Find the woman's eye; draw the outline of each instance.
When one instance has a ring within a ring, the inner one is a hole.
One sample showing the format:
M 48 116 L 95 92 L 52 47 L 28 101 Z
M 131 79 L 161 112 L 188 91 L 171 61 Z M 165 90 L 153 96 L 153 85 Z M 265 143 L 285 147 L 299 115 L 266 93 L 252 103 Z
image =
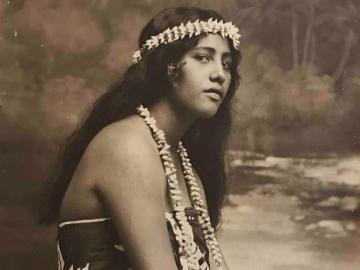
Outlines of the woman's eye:
M 196 59 L 200 61 L 202 63 L 207 63 L 210 59 L 210 57 L 206 55 L 196 55 L 195 58 Z
M 231 65 L 231 61 L 224 61 L 223 64 L 223 68 L 226 70 L 230 70 Z

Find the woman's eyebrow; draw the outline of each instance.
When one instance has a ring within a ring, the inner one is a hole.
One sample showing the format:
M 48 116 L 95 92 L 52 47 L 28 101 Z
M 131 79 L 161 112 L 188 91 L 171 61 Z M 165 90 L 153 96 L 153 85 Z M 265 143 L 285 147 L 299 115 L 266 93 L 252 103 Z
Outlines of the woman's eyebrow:
M 224 52 L 223 55 L 224 58 L 228 58 L 232 59 L 232 56 L 230 52 Z
M 201 47 L 194 47 L 193 50 L 204 50 L 209 51 L 207 52 L 213 55 L 216 53 L 216 49 L 212 47 L 208 47 L 205 46 Z M 228 51 L 226 51 L 221 55 L 224 57 L 228 57 L 232 58 L 231 55 L 232 54 Z
M 204 50 L 211 54 L 215 54 L 216 50 L 214 48 L 210 47 L 195 47 L 191 49 L 193 50 L 192 51 Z

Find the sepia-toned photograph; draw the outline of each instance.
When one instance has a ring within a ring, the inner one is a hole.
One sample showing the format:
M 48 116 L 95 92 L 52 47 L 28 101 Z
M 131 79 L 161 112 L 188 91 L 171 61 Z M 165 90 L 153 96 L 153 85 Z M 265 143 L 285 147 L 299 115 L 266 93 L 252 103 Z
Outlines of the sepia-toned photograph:
M 7 270 L 360 270 L 360 1 L 355 0 L 30 0 L 0 0 L 0 269 Z

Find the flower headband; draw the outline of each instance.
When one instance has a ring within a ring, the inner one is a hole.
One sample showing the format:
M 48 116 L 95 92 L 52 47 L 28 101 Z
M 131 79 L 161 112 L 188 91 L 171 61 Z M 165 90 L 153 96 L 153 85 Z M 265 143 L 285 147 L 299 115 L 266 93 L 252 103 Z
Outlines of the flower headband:
M 162 44 L 167 44 L 186 37 L 186 36 L 190 37 L 200 35 L 201 33 L 214 34 L 220 33 L 223 38 L 227 37 L 231 39 L 233 43 L 234 48 L 238 50 L 239 40 L 241 36 L 239 33 L 239 29 L 233 24 L 231 22 L 227 22 L 214 20 L 211 18 L 207 21 L 201 21 L 197 20 L 194 22 L 189 21 L 185 25 L 183 22 L 180 26 L 176 26 L 172 28 L 168 28 L 161 33 L 146 40 L 140 49 L 134 52 L 133 56 L 133 62 L 137 63 L 141 61 L 142 57 L 146 52 L 159 46 Z

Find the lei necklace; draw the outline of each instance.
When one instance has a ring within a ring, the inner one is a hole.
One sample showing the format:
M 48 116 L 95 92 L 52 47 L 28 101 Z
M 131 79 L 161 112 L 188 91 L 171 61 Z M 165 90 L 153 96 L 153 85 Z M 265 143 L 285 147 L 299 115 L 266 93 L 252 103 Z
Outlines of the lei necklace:
M 172 160 L 169 150 L 170 146 L 166 141 L 164 132 L 157 128 L 155 119 L 150 114 L 149 110 L 141 104 L 137 109 L 138 114 L 142 117 L 148 126 L 157 145 L 164 169 L 169 188 L 172 205 L 174 209 L 176 219 L 180 227 L 181 235 L 175 233 L 175 237 L 179 245 L 180 262 L 184 270 L 186 269 L 191 270 L 200 269 L 195 255 L 197 247 L 195 243 L 192 228 L 185 216 L 185 207 L 182 206 L 182 193 L 179 187 L 176 172 L 176 168 Z M 185 181 L 190 190 L 190 196 L 193 206 L 200 214 L 198 217 L 206 244 L 218 268 L 221 269 L 221 264 L 223 260 L 208 213 L 205 204 L 200 195 L 200 189 L 197 184 L 195 177 L 192 170 L 192 166 L 186 149 L 179 140 L 177 151 L 180 155 Z

